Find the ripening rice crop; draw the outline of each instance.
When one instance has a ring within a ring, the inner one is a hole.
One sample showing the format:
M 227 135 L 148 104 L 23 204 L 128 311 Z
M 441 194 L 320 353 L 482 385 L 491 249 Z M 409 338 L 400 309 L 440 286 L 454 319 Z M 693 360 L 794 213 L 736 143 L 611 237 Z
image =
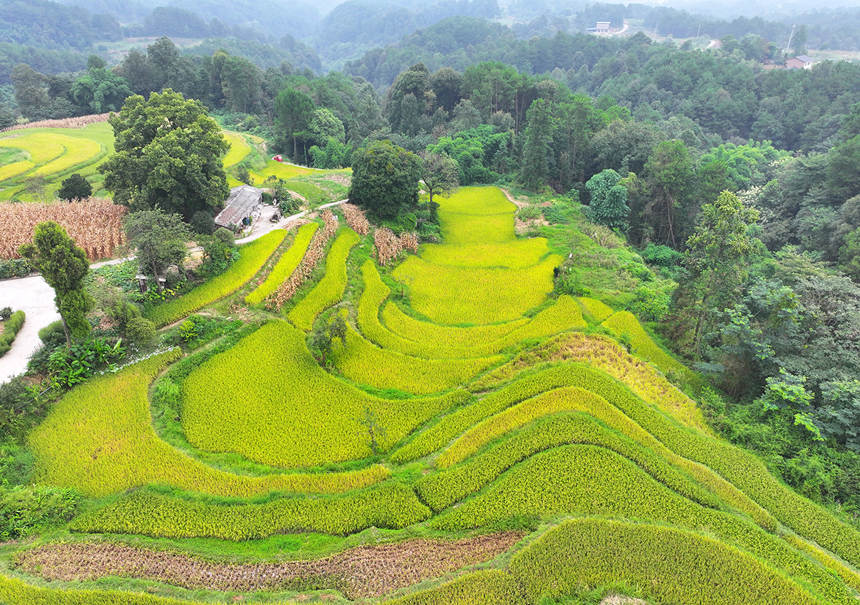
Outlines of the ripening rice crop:
M 504 358 L 500 356 L 465 359 L 423 359 L 380 348 L 364 339 L 349 325 L 343 343 L 335 342 L 332 353 L 332 361 L 340 373 L 354 382 L 382 389 L 389 388 L 415 394 L 426 394 L 444 391 L 456 386 L 465 384 L 472 378 L 489 367 L 502 362 Z
M 576 300 L 581 304 L 586 315 L 595 321 L 601 322 L 614 313 L 613 309 L 601 301 L 593 298 L 585 297 L 580 297 Z
M 32 169 L 36 165 L 32 162 L 27 160 L 22 160 L 1 166 L 0 167 L 0 182 L 24 173 Z
M 7 605 L 192 605 L 200 602 L 155 596 L 139 592 L 132 592 L 125 590 L 90 589 L 46 587 L 38 586 L 27 583 L 19 579 L 0 574 L 0 603 Z
M 521 390 L 553 388 L 566 385 L 580 386 L 599 395 L 617 407 L 627 416 L 678 455 L 710 468 L 732 484 L 734 493 L 723 490 L 720 495 L 734 506 L 750 515 L 763 527 L 773 527 L 771 515 L 804 537 L 811 539 L 855 565 L 860 561 L 860 532 L 835 518 L 773 477 L 758 458 L 726 442 L 682 425 L 654 407 L 647 405 L 621 383 L 594 369 L 577 364 L 566 364 L 543 371 L 513 383 L 508 389 L 518 386 Z M 407 444 L 413 448 L 428 430 Z
M 18 149 L 25 152 L 33 163 L 41 166 L 63 155 L 65 148 L 61 135 L 50 133 L 25 133 L 0 139 L 0 147 Z
M 411 488 L 398 482 L 387 482 L 375 486 L 336 496 L 294 497 L 276 497 L 257 503 L 236 502 L 232 503 L 209 502 L 145 491 L 135 491 L 104 507 L 76 518 L 70 527 L 75 531 L 121 533 L 173 538 L 190 538 L 209 537 L 235 541 L 257 539 L 283 533 L 312 531 L 336 535 L 349 535 L 371 527 L 399 529 L 430 517 L 430 510 L 420 502 Z
M 241 162 L 251 151 L 251 147 L 242 135 L 238 133 L 225 131 L 222 134 L 228 143 L 229 148 L 223 159 L 223 164 L 225 168 L 231 167 Z
M 147 317 L 159 326 L 169 324 L 222 298 L 231 294 L 243 286 L 259 271 L 281 243 L 286 235 L 286 230 L 277 229 L 250 243 L 239 247 L 239 258 L 223 273 L 182 295 L 152 308 L 146 313 Z
M 521 589 L 510 574 L 498 569 L 489 569 L 470 573 L 442 585 L 389 601 L 385 601 L 386 605 L 498 605 L 503 603 L 507 605 L 527 604 L 521 593 Z
M 346 288 L 347 278 L 346 261 L 351 249 L 360 241 L 359 236 L 350 229 L 344 229 L 337 237 L 333 243 L 326 259 L 326 270 L 324 276 L 316 285 L 288 314 L 288 318 L 296 325 L 305 330 L 310 330 L 317 315 L 327 308 L 341 299 Z
M 528 322 L 527 317 L 503 323 L 463 327 L 443 326 L 407 315 L 398 305 L 389 301 L 381 310 L 380 316 L 384 326 L 400 337 L 420 343 L 427 342 L 437 343 L 446 350 L 475 347 L 487 342 L 495 341 Z
M 541 417 L 493 444 L 464 462 L 438 472 L 422 477 L 415 486 L 423 501 L 435 510 L 442 510 L 483 488 L 510 467 L 536 453 L 566 444 L 580 443 L 598 445 L 612 450 L 634 461 L 656 479 L 675 491 L 704 505 L 719 508 L 724 506 L 716 495 L 704 489 L 687 475 L 670 465 L 660 451 L 655 451 L 616 431 L 586 412 L 563 412 Z
M 73 488 L 89 496 L 101 496 L 148 484 L 158 484 L 218 496 L 245 497 L 277 491 L 313 493 L 332 493 L 346 491 L 372 484 L 385 478 L 389 472 L 381 466 L 343 473 L 314 473 L 276 474 L 261 476 L 238 475 L 211 468 L 161 440 L 153 429 L 147 393 L 148 385 L 164 366 L 179 355 L 179 350 L 173 350 L 126 368 L 117 373 L 94 378 L 70 392 L 54 406 L 45 421 L 30 433 L 29 443 L 34 455 L 36 476 L 39 481 L 53 485 Z
M 829 572 L 793 549 L 782 539 L 767 533 L 752 523 L 738 516 L 704 507 L 678 494 L 656 481 L 632 461 L 608 449 L 590 445 L 569 445 L 542 452 L 515 466 L 479 494 L 431 521 L 430 526 L 442 529 L 461 529 L 477 527 L 521 516 L 543 517 L 564 514 L 607 516 L 656 521 L 698 531 L 705 529 L 722 540 L 735 544 L 771 565 L 805 581 L 831 603 L 848 603 L 852 601 L 845 585 Z
M 571 297 L 563 296 L 555 303 L 540 312 L 519 328 L 514 327 L 508 333 L 497 338 L 477 341 L 471 346 L 461 346 L 458 331 L 469 332 L 469 328 L 450 328 L 441 332 L 447 336 L 456 336 L 454 341 L 434 340 L 412 340 L 396 334 L 381 323 L 378 313 L 391 291 L 383 282 L 373 262 L 368 260 L 361 267 L 364 288 L 358 304 L 358 325 L 363 335 L 381 347 L 407 355 L 429 358 L 459 358 L 492 355 L 528 339 L 550 335 L 567 329 L 585 327 L 578 307 Z M 410 318 L 415 323 L 423 323 Z M 436 324 L 425 324 L 432 327 Z
M 619 337 L 623 336 L 629 338 L 632 351 L 638 356 L 653 363 L 664 373 L 673 372 L 681 373 L 682 375 L 689 374 L 689 370 L 660 347 L 645 330 L 633 314 L 628 311 L 618 311 L 605 320 L 601 324 Z
M 260 303 L 277 289 L 279 285 L 289 278 L 301 262 L 313 236 L 319 227 L 319 223 L 311 222 L 300 227 L 290 247 L 279 259 L 263 283 L 246 296 L 245 300 L 247 304 L 255 305 Z
M 512 558 L 509 570 L 525 589 L 529 602 L 537 602 L 541 598 L 556 599 L 578 590 L 618 583 L 639 586 L 647 596 L 661 603 L 694 603 L 704 605 L 768 605 L 776 603 L 812 604 L 820 602 L 806 590 L 771 566 L 736 548 L 694 531 L 614 520 L 590 519 L 574 519 L 554 528 Z
M 79 166 L 96 160 L 103 152 L 102 146 L 96 141 L 83 138 L 61 137 L 61 135 L 54 136 L 64 147 L 64 153 L 58 158 L 46 163 L 35 170 L 31 175 L 36 176 L 50 176 L 58 174 L 64 174 Z
M 35 225 L 45 221 L 54 221 L 63 226 L 77 245 L 83 249 L 89 258 L 93 260 L 112 256 L 116 247 L 124 243 L 125 238 L 122 228 L 122 219 L 127 209 L 123 206 L 115 205 L 109 200 L 93 198 L 85 201 L 73 203 L 58 202 L 46 204 L 33 203 L 21 204 L 0 203 L 0 258 L 17 258 L 19 245 L 32 241 Z
M 502 191 L 495 187 L 463 187 L 448 198 L 440 197 L 436 199 L 440 206 L 439 215 L 445 244 L 480 244 L 509 242 L 515 240 L 514 225 L 514 215 L 516 208 L 504 195 Z
M 496 323 L 517 319 L 528 310 L 541 304 L 553 288 L 553 270 L 561 260 L 557 255 L 551 255 L 539 264 L 523 269 L 483 268 L 467 268 L 431 264 L 416 256 L 410 256 L 393 271 L 392 276 L 408 288 L 411 307 L 434 322 L 447 325 Z
M 427 244 L 422 248 L 421 257 L 425 260 L 434 264 L 459 266 L 464 267 L 490 267 L 525 268 L 536 264 L 549 253 L 548 241 L 544 238 L 531 238 L 510 241 L 502 243 L 453 245 L 454 244 Z
M 521 353 L 510 362 L 490 372 L 474 385 L 473 389 L 488 390 L 513 378 L 518 371 L 546 362 L 573 361 L 584 362 L 605 372 L 626 385 L 638 396 L 665 411 L 684 424 L 706 432 L 711 433 L 697 404 L 671 383 L 650 364 L 628 353 L 611 338 L 598 334 L 585 334 L 577 332 L 569 332 L 547 341 L 537 347 Z
M 389 399 L 373 397 L 332 376 L 321 368 L 307 350 L 303 333 L 280 320 L 265 325 L 232 348 L 204 362 L 189 375 L 183 386 L 182 424 L 189 442 L 206 451 L 235 452 L 262 463 L 285 467 L 307 467 L 365 457 L 372 453 L 367 428 L 361 423 L 368 410 L 374 413 L 384 433 L 380 438 L 381 449 L 388 449 L 426 420 L 450 408 L 469 396 L 461 390 L 444 396 L 428 398 Z

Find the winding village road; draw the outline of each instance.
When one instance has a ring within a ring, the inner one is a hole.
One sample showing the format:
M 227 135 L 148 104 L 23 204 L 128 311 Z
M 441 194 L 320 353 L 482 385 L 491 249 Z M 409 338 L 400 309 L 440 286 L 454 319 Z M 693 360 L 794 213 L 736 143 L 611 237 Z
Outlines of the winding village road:
M 29 360 L 41 345 L 38 333 L 41 329 L 60 318 L 54 302 L 54 291 L 39 274 L 23 278 L 0 280 L 0 308 L 8 306 L 15 310 L 23 310 L 26 316 L 24 324 L 17 336 L 10 351 L 0 358 L 0 384 L 26 371 Z M 283 227 L 313 211 L 342 204 L 348 200 L 341 200 L 320 206 L 312 211 L 305 211 L 286 217 L 275 223 L 268 220 L 271 213 L 262 215 L 254 224 L 250 235 L 236 240 L 236 244 L 243 244 L 257 239 L 275 229 Z M 91 264 L 91 268 L 120 263 L 135 257 L 125 257 Z

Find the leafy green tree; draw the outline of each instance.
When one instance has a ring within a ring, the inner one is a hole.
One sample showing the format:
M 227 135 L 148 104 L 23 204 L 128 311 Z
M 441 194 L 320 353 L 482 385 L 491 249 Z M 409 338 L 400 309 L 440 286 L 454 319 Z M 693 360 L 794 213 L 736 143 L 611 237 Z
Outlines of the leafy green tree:
M 839 251 L 839 255 L 843 270 L 856 281 L 860 283 L 860 228 L 859 226 L 845 236 L 844 243 Z
M 434 194 L 446 195 L 453 191 L 459 185 L 459 172 L 456 163 L 452 159 L 445 155 L 430 152 L 426 152 L 421 155 L 422 161 L 421 178 L 429 195 L 429 201 L 432 205 Z
M 420 157 L 385 140 L 375 142 L 365 149 L 356 152 L 353 159 L 353 172 L 349 195 L 351 202 L 364 208 L 382 218 L 394 218 L 401 212 L 414 210 L 418 204 L 418 189 L 421 172 Z
M 224 99 L 226 108 L 232 111 L 246 113 L 254 111 L 259 105 L 262 93 L 261 84 L 262 75 L 258 67 L 246 58 L 228 55 L 223 62 L 220 72 L 221 91 Z
M 332 111 L 326 108 L 319 108 L 314 111 L 308 125 L 308 129 L 313 139 L 319 144 L 326 145 L 329 139 L 333 138 L 340 143 L 345 142 L 345 131 L 343 123 Z
M 693 234 L 688 238 L 685 261 L 691 277 L 682 286 L 692 304 L 688 310 L 696 322 L 693 329 L 693 346 L 696 354 L 701 355 L 702 337 L 717 312 L 733 302 L 747 273 L 747 261 L 754 247 L 754 238 L 749 234 L 750 228 L 758 219 L 758 212 L 754 209 L 745 207 L 738 197 L 725 190 L 715 202 L 702 206 L 702 216 Z
M 314 111 L 314 102 L 309 96 L 302 92 L 291 88 L 285 88 L 279 92 L 275 100 L 274 108 L 276 125 L 281 131 L 281 135 L 292 141 L 292 156 L 294 160 L 299 160 L 298 147 L 298 140 L 306 132 Z
M 322 365 L 327 367 L 330 361 L 330 357 L 335 340 L 339 340 L 343 344 L 347 329 L 344 318 L 340 314 L 336 314 L 327 321 L 318 322 L 308 337 L 308 348 L 316 360 Z
M 99 169 L 105 176 L 105 187 L 114 193 L 114 200 L 135 210 L 146 210 L 159 207 L 169 213 L 179 213 L 188 220 L 196 211 L 216 208 L 230 194 L 221 159 L 229 147 L 217 123 L 207 115 L 206 108 L 197 100 L 187 100 L 179 93 L 168 89 L 161 93 L 153 93 L 148 100 L 136 95 L 127 100 L 119 114 L 112 115 L 109 121 L 114 130 L 116 152 Z
M 629 209 L 627 205 L 627 188 L 618 182 L 622 179 L 615 170 L 607 169 L 590 178 L 586 184 L 586 188 L 590 195 L 590 201 L 587 211 L 589 220 L 623 232 L 627 230 L 628 224 Z
M 831 195 L 835 200 L 842 201 L 860 193 L 860 134 L 857 135 L 843 142 L 832 149 L 829 153 L 827 159 L 826 185 Z
M 88 198 L 93 194 L 92 187 L 88 181 L 78 173 L 76 173 L 63 180 L 57 193 L 57 197 L 70 202 L 74 200 L 80 200 Z
M 653 198 L 650 204 L 646 205 L 645 212 L 646 221 L 651 225 L 661 243 L 665 243 L 677 248 L 677 237 L 680 233 L 682 225 L 678 225 L 678 215 L 685 205 L 693 179 L 694 168 L 689 152 L 683 142 L 675 140 L 661 142 L 654 148 L 645 166 L 645 178 Z
M 523 157 L 521 173 L 521 180 L 528 189 L 536 191 L 547 184 L 550 169 L 549 162 L 549 152 L 555 126 L 555 122 L 550 102 L 544 99 L 537 99 L 530 107 L 527 114 L 527 126 L 525 132 L 525 141 L 523 145 Z
M 443 67 L 431 75 L 430 82 L 434 94 L 437 105 L 450 113 L 461 98 L 461 91 L 463 84 L 463 75 L 449 67 Z
M 63 227 L 52 221 L 46 221 L 36 226 L 32 243 L 22 245 L 19 250 L 21 255 L 29 260 L 55 292 L 55 301 L 63 322 L 67 344 L 71 344 L 72 338 L 78 339 L 86 337 L 91 328 L 87 318 L 88 311 L 92 308 L 93 300 L 85 290 L 84 279 L 89 271 L 89 264 L 85 252 L 74 243 Z
M 129 213 L 124 220 L 124 228 L 128 242 L 134 248 L 141 271 L 155 278 L 158 289 L 163 289 L 159 279 L 164 273 L 168 266 L 175 264 L 181 267 L 187 252 L 186 243 L 191 236 L 186 225 L 178 214 L 168 214 L 159 208 L 145 210 Z
M 49 101 L 48 78 L 42 74 L 34 70 L 28 65 L 19 62 L 12 70 L 10 78 L 14 87 L 16 104 L 24 117 L 32 120 L 47 117 Z
M 91 62 L 87 71 L 75 80 L 70 91 L 70 96 L 78 106 L 91 113 L 100 113 L 118 110 L 126 98 L 133 94 L 125 78 L 106 68 L 103 63 Z

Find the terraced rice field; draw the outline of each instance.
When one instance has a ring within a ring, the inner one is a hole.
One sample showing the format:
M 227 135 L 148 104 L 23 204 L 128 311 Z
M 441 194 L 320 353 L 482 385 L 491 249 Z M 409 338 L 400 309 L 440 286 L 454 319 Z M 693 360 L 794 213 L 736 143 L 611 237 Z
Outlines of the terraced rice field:
M 41 201 L 53 199 L 63 179 L 74 173 L 80 173 L 91 182 L 96 197 L 107 197 L 110 193 L 102 189 L 103 177 L 97 168 L 114 152 L 112 127 L 106 122 L 97 122 L 78 128 L 31 128 L 0 133 L 0 200 Z M 240 164 L 248 164 L 253 185 L 262 186 L 270 176 L 288 181 L 288 186 L 314 206 L 346 197 L 346 185 L 341 182 L 348 178 L 349 171 L 324 171 L 275 161 L 265 152 L 263 140 L 252 135 L 228 131 L 223 131 L 230 147 L 223 160 L 230 187 L 242 184 L 234 177 L 234 170 Z M 44 179 L 42 191 L 33 188 L 34 179 Z
M 384 602 L 416 605 L 576 603 L 612 592 L 632 592 L 654 603 L 773 604 L 856 603 L 860 586 L 860 532 L 776 480 L 758 458 L 714 436 L 696 402 L 671 382 L 693 373 L 656 343 L 634 315 L 593 299 L 551 295 L 553 269 L 560 261 L 540 238 L 518 239 L 514 234 L 514 207 L 496 188 L 466 188 L 440 201 L 444 240 L 385 268 L 372 261 L 373 238 L 340 226 L 305 284 L 283 310 L 267 310 L 258 304 L 298 269 L 318 226 L 304 227 L 286 244 L 281 234 L 243 253 L 248 259 L 234 276 L 176 299 L 160 322 L 173 321 L 221 297 L 256 318 L 240 334 L 187 356 L 175 348 L 72 390 L 28 437 L 39 484 L 75 489 L 88 499 L 68 525 L 36 541 L 0 546 L 0 603 L 31 603 Z M 308 342 L 335 317 L 345 318 L 346 334 L 334 339 L 327 359 L 314 359 Z M 167 415 L 157 402 L 168 393 L 176 411 Z

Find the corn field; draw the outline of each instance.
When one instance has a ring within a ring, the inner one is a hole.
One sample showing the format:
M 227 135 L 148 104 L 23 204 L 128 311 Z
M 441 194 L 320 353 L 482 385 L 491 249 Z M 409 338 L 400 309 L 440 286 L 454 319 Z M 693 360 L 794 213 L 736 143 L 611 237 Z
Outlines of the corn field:
M 104 122 L 109 119 L 111 113 L 102 113 L 83 116 L 60 119 L 50 119 L 14 125 L 0 130 L 0 132 L 37 128 L 82 128 L 91 124 Z
M 32 241 L 34 230 L 37 224 L 46 221 L 54 221 L 64 227 L 70 236 L 85 252 L 90 259 L 108 258 L 114 255 L 116 248 L 125 243 L 122 221 L 127 209 L 106 199 L 92 198 L 85 201 L 74 203 L 59 202 L 43 204 L 32 203 L 22 204 L 0 204 L 0 258 L 6 259 L 19 258 L 18 249 L 20 245 Z

